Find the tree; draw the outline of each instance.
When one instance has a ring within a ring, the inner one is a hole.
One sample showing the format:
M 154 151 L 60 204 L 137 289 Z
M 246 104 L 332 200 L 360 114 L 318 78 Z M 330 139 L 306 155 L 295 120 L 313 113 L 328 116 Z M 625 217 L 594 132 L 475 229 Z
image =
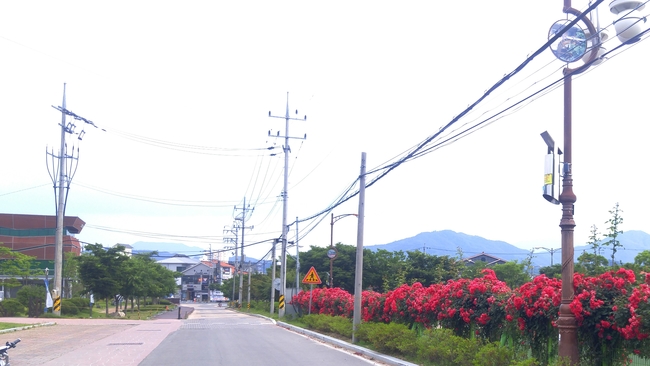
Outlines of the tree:
M 333 278 L 334 286 L 350 292 L 354 292 L 354 280 L 356 261 L 356 247 L 354 246 L 337 243 L 335 246 L 338 254 L 333 263 Z M 311 249 L 300 256 L 301 268 L 309 269 L 313 266 L 316 270 L 325 286 L 328 279 L 328 274 L 330 266 L 330 260 L 327 256 L 327 250 L 330 248 L 311 246 Z
M 23 279 L 23 283 L 33 272 L 31 268 L 35 257 L 29 256 L 22 253 L 13 251 L 9 248 L 0 245 L 0 275 L 17 277 Z M 3 284 L 9 287 L 15 287 L 21 285 L 15 280 L 10 279 L 8 280 L 3 280 Z
M 471 279 L 483 277 L 482 270 L 488 267 L 486 262 L 481 261 L 477 261 L 472 264 L 466 263 L 464 268 L 462 268 L 461 273 L 461 278 Z
M 636 255 L 634 261 L 635 265 L 639 267 L 639 269 L 645 272 L 650 272 L 650 250 L 645 250 Z
M 364 248 L 363 279 L 363 284 L 365 288 L 373 290 L 377 292 L 386 292 L 394 289 L 405 283 L 408 270 L 408 265 L 406 261 L 406 254 L 402 251 L 391 252 L 384 249 L 380 249 L 375 252 Z
M 82 289 L 79 289 L 78 278 L 78 262 L 73 259 L 77 256 L 72 252 L 64 252 L 64 260 L 62 264 L 62 271 L 64 282 L 64 290 L 68 297 L 72 297 Z
M 650 272 L 650 250 L 645 250 L 640 253 L 635 256 L 637 257 L 634 257 L 634 271 L 638 273 L 639 275 L 642 271 L 646 273 Z
M 463 264 L 454 258 L 450 258 L 447 256 L 439 256 L 431 255 L 417 251 L 408 251 L 407 264 L 408 271 L 406 277 L 406 282 L 410 284 L 419 282 L 426 286 L 437 283 L 445 282 L 450 279 L 457 278 L 460 269 Z
M 17 298 L 24 306 L 28 308 L 28 317 L 38 317 L 43 311 L 45 307 L 46 291 L 44 286 L 28 285 L 22 287 L 17 293 Z
M 108 317 L 108 299 L 114 297 L 122 289 L 125 271 L 125 263 L 129 258 L 124 252 L 124 247 L 120 246 L 104 249 L 101 244 L 90 244 L 86 246 L 86 253 L 76 258 L 78 262 L 79 277 L 87 292 L 91 292 L 99 298 L 104 298 L 106 302 L 106 314 Z
M 603 245 L 612 247 L 612 254 L 611 256 L 612 260 L 611 265 L 614 266 L 615 262 L 615 254 L 618 248 L 624 246 L 617 239 L 618 235 L 622 234 L 623 232 L 620 228 L 623 222 L 623 218 L 621 215 L 622 211 L 619 207 L 619 203 L 617 202 L 612 210 L 609 211 L 611 218 L 604 223 L 609 225 L 607 234 L 605 235 L 608 239 Z
M 498 279 L 505 282 L 511 288 L 517 288 L 530 281 L 531 277 L 529 272 L 528 265 L 526 261 L 520 263 L 515 260 L 500 264 L 495 264 L 492 268 L 497 276 Z
M 562 270 L 561 264 L 557 263 L 559 264 L 554 264 L 550 266 L 541 267 L 539 270 L 539 273 L 544 275 L 549 278 L 556 278 L 560 279 Z
M 607 269 L 608 260 L 603 256 L 585 252 L 577 258 L 577 262 L 575 266 L 575 272 L 582 273 L 589 276 L 596 276 L 604 273 Z
M 597 228 L 595 224 L 590 227 L 592 228 L 591 229 L 589 239 L 587 243 L 593 251 L 593 254 L 596 255 L 600 254 L 599 252 L 601 245 L 600 233 L 599 233 Z

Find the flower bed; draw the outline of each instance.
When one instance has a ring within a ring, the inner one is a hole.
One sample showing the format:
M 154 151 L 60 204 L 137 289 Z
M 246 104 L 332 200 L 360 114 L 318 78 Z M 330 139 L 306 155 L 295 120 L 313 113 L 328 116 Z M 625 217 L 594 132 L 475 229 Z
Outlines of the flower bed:
M 556 325 L 561 299 L 561 281 L 540 275 L 517 289 L 511 289 L 498 279 L 492 270 L 485 269 L 481 278 L 451 280 L 442 284 L 434 284 L 426 287 L 419 283 L 406 284 L 384 294 L 366 290 L 362 294 L 362 319 L 366 322 L 402 323 L 411 327 L 417 325 L 425 328 L 440 327 L 449 329 L 457 335 L 489 341 L 509 339 L 520 347 L 528 347 L 536 359 L 546 365 L 557 353 L 558 330 Z M 645 276 L 643 283 L 637 283 L 633 271 L 622 268 L 594 277 L 588 277 L 575 273 L 574 278 L 575 296 L 569 306 L 578 323 L 578 337 L 583 361 L 592 365 L 610 365 L 625 364 L 630 354 L 635 353 L 646 357 L 650 355 L 650 276 Z M 352 317 L 353 295 L 335 287 L 334 289 L 314 289 L 312 296 L 312 313 Z M 293 297 L 291 303 L 299 306 L 305 314 L 309 305 L 309 291 L 304 291 Z

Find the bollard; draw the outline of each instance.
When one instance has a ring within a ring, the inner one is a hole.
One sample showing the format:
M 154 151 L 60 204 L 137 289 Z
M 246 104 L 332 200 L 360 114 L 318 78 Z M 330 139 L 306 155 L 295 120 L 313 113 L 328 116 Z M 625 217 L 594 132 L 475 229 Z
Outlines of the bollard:
M 178 319 L 181 319 L 181 308 L 179 305 L 178 310 Z

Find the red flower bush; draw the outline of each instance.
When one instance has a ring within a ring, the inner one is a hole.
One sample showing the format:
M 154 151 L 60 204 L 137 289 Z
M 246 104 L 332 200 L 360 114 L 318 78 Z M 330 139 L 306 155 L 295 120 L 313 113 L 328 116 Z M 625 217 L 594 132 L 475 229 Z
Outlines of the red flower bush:
M 421 283 L 416 283 L 411 286 L 405 284 L 394 290 L 387 292 L 384 307 L 384 314 L 382 318 L 385 322 L 393 321 L 411 325 L 415 323 L 420 323 L 427 327 L 431 326 L 431 321 L 436 319 L 429 311 L 426 305 L 431 298 L 437 296 L 438 289 L 441 285 L 433 285 L 427 288 L 423 287 Z
M 625 308 L 630 308 L 623 305 L 626 301 L 628 294 L 632 292 L 636 279 L 633 271 L 621 268 L 616 271 L 608 271 L 596 277 L 586 277 L 578 273 L 574 274 L 574 298 L 570 305 L 570 309 L 575 316 L 578 324 L 578 337 L 582 358 L 592 364 L 612 364 L 625 362 L 632 350 L 629 342 L 624 342 L 626 336 L 619 331 L 621 319 L 628 314 L 621 313 L 621 305 Z
M 556 326 L 561 298 L 561 281 L 542 275 L 514 290 L 510 290 L 490 269 L 485 269 L 483 277 L 474 279 L 458 279 L 425 287 L 421 284 L 405 285 L 384 294 L 366 290 L 362 294 L 362 319 L 367 322 L 397 322 L 413 326 L 417 324 L 426 327 L 441 326 L 452 330 L 458 335 L 467 337 L 476 336 L 492 341 L 498 339 L 505 330 L 509 328 L 510 336 L 523 340 L 522 345 L 531 349 L 534 357 L 544 365 L 557 354 L 557 330 Z M 594 277 L 586 277 L 580 274 L 574 274 L 574 297 L 569 306 L 578 323 L 578 338 L 583 363 L 592 365 L 625 363 L 629 354 L 634 353 L 650 358 L 650 276 L 645 276 L 645 283 L 637 285 L 634 273 L 624 268 Z M 343 289 L 313 289 L 311 313 L 352 317 L 353 305 L 353 296 Z M 310 291 L 303 291 L 293 297 L 290 303 L 298 306 L 303 314 L 309 313 Z
M 512 322 L 516 319 L 520 337 L 524 339 L 527 345 L 531 348 L 533 356 L 545 365 L 556 354 L 557 338 L 557 330 L 555 323 L 558 317 L 559 307 L 561 300 L 561 280 L 548 278 L 544 274 L 534 278 L 532 282 L 527 283 L 514 290 L 506 305 L 507 320 Z
M 387 295 L 372 291 L 362 291 L 362 304 L 361 308 L 362 314 L 361 318 L 366 322 L 380 322 L 384 321 L 383 314 L 384 316 L 384 305 L 386 300 L 386 296 Z
M 339 288 L 328 288 L 324 289 L 316 288 L 311 292 L 311 313 L 326 314 L 328 315 L 352 317 L 353 305 L 353 296 L 346 291 Z M 298 306 L 303 314 L 309 313 L 310 291 L 303 291 L 292 297 L 290 304 Z
M 502 330 L 505 317 L 505 301 L 509 296 L 511 291 L 505 282 L 498 280 L 493 270 L 485 268 L 483 278 L 450 280 L 445 285 L 438 287 L 436 293 L 424 307 L 429 312 L 437 314 L 437 318 L 441 325 L 452 330 L 458 335 L 469 336 L 472 329 L 476 330 L 476 335 L 489 340 L 495 340 L 499 338 Z

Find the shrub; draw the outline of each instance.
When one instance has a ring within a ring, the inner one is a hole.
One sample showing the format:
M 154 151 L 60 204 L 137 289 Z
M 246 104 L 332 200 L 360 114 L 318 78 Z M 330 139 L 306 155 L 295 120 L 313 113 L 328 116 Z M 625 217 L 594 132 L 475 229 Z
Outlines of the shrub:
M 61 308 L 61 314 L 64 315 L 76 315 L 79 313 L 79 309 L 71 299 L 62 299 Z
M 368 342 L 377 350 L 394 354 L 413 355 L 417 354 L 417 347 L 416 343 L 417 335 L 414 331 L 410 330 L 406 325 L 397 323 L 361 323 L 357 332 L 357 336 L 361 339 Z
M 89 308 L 89 299 L 85 298 L 78 297 L 74 297 L 70 299 L 64 299 L 64 304 L 67 301 L 74 304 L 79 310 L 80 312 L 81 310 Z
M 0 315 L 4 317 L 11 317 L 18 316 L 24 313 L 25 308 L 22 303 L 17 300 L 13 299 L 6 299 L 0 302 Z
M 418 357 L 438 366 L 474 366 L 473 362 L 480 348 L 480 343 L 475 339 L 469 339 L 457 336 L 450 329 L 429 329 L 422 334 L 417 341 L 418 349 L 417 351 Z
M 333 321 L 330 322 L 329 326 L 332 332 L 345 337 L 352 338 L 352 329 L 353 327 L 351 319 L 346 318 L 341 316 L 337 316 L 335 317 L 331 317 Z
M 24 306 L 28 308 L 28 317 L 37 317 L 42 314 L 45 307 L 46 290 L 44 286 L 28 285 L 22 287 L 17 293 L 17 298 Z
M 529 359 L 517 361 L 513 361 L 511 364 L 511 366 L 538 366 L 540 365 L 538 361 L 533 358 L 531 358 Z
M 352 332 L 352 320 L 342 316 L 333 316 L 322 314 L 311 314 L 302 316 L 300 319 L 308 328 L 327 333 L 333 333 L 344 337 L 351 338 Z
M 168 306 L 173 304 L 169 301 L 170 300 L 165 299 L 160 299 L 158 303 L 159 305 L 163 305 Z
M 496 343 L 492 342 L 485 345 L 480 348 L 475 357 L 473 361 L 474 366 L 508 366 L 510 365 L 514 355 L 512 350 L 506 347 L 503 347 Z

